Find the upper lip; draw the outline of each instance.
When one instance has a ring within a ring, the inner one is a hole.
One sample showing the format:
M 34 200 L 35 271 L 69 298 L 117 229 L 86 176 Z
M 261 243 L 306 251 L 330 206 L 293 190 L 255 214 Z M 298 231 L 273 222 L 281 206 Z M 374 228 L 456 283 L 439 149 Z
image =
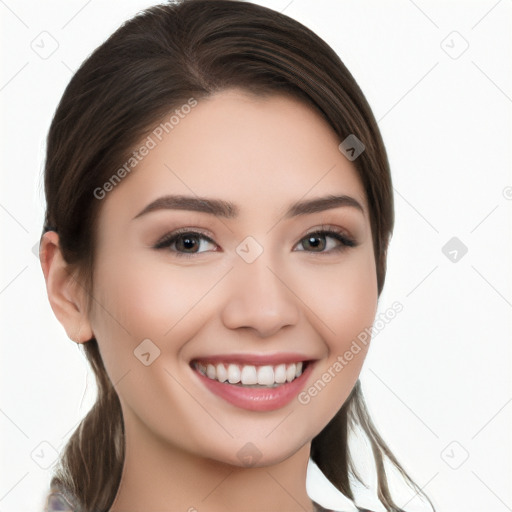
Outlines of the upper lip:
M 222 354 L 209 356 L 199 357 L 192 359 L 191 363 L 195 362 L 199 362 L 215 364 L 220 363 L 231 363 L 235 364 L 240 363 L 246 365 L 256 365 L 254 366 L 267 365 L 274 366 L 280 364 L 286 364 L 310 361 L 314 359 L 303 354 L 295 353 L 260 354 L 237 354 L 231 353 L 229 354 Z

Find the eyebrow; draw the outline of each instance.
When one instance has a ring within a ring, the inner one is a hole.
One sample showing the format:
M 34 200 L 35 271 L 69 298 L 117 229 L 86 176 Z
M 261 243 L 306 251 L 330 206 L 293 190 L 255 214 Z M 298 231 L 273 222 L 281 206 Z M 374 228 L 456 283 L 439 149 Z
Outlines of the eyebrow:
M 218 199 L 180 195 L 167 195 L 158 198 L 150 203 L 132 219 L 133 220 L 153 211 L 167 209 L 186 210 L 207 213 L 219 217 L 230 219 L 236 218 L 239 213 L 239 208 L 233 203 Z M 301 215 L 311 214 L 339 207 L 352 207 L 364 214 L 364 208 L 355 198 L 345 195 L 331 195 L 323 197 L 316 198 L 309 200 L 299 201 L 291 204 L 283 218 L 289 218 Z

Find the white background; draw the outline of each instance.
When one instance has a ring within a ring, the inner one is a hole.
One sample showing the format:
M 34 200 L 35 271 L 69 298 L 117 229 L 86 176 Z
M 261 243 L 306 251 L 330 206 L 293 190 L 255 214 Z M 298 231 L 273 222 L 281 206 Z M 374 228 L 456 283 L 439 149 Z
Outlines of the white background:
M 387 278 L 379 309 L 384 312 L 395 300 L 403 303 L 404 310 L 374 338 L 361 378 L 370 412 L 382 436 L 418 484 L 431 496 L 438 512 L 504 512 L 512 510 L 511 424 L 512 410 L 511 367 L 511 211 L 512 3 L 508 0 L 455 1 L 271 0 L 257 2 L 285 13 L 312 28 L 337 51 L 364 91 L 379 123 L 389 155 L 395 191 L 396 226 L 389 253 Z M 54 110 L 74 70 L 120 23 L 152 2 L 129 0 L 118 2 L 97 0 L 37 1 L 4 0 L 0 2 L 2 63 L 0 83 L 2 165 L 0 192 L 1 263 L 0 270 L 1 343 L 0 348 L 0 429 L 2 436 L 0 463 L 0 512 L 41 511 L 42 497 L 49 482 L 52 461 L 95 398 L 94 381 L 80 352 L 54 317 L 47 299 L 43 276 L 34 249 L 42 228 L 44 207 L 42 180 L 45 138 Z M 326 505 L 349 511 L 348 501 L 322 487 L 312 466 L 307 485 L 312 496 Z M 454 263 L 441 250 L 455 236 L 469 249 Z M 409 511 L 424 510 L 412 491 L 404 489 L 397 502 Z M 56 51 L 44 60 L 33 49 L 45 36 L 47 49 L 58 44 Z M 358 505 L 382 511 L 372 491 L 359 498 Z

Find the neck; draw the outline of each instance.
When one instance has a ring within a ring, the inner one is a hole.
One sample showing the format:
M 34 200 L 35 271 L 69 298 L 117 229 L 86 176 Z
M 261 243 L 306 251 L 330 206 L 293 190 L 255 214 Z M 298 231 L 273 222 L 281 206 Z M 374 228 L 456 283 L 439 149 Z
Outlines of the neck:
M 275 464 L 259 467 L 241 467 L 205 458 L 171 445 L 156 437 L 139 423 L 129 422 L 125 425 L 126 441 L 125 458 L 121 482 L 115 501 L 109 512 L 139 512 L 145 510 L 196 512 L 224 512 L 228 510 L 243 510 L 247 512 L 279 512 L 285 511 L 312 512 L 316 509 L 306 491 L 306 473 L 310 450 L 309 442 L 288 458 Z

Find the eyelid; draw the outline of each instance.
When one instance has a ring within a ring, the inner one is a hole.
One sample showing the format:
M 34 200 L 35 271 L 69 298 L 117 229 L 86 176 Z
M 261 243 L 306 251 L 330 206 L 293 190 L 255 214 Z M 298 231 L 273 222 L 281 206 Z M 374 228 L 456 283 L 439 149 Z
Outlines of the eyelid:
M 356 242 L 353 236 L 349 234 L 347 230 L 342 228 L 338 226 L 327 224 L 323 224 L 321 225 L 310 229 L 299 238 L 299 241 L 310 234 L 314 234 L 320 232 L 333 232 L 343 236 L 347 241 Z

